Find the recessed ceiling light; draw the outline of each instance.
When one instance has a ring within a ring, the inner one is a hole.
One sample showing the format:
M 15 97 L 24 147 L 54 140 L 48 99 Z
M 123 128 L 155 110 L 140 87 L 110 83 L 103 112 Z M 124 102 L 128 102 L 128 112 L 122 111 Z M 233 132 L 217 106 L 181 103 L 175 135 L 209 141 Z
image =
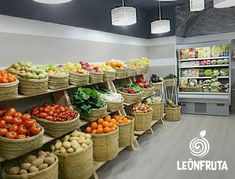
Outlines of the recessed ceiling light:
M 226 8 L 235 6 L 235 0 L 214 0 L 214 7 L 217 8 Z
M 190 11 L 192 12 L 201 11 L 205 9 L 205 1 L 203 0 L 190 0 Z
M 32 0 L 39 3 L 50 4 L 59 4 L 66 3 L 71 1 L 73 0 Z

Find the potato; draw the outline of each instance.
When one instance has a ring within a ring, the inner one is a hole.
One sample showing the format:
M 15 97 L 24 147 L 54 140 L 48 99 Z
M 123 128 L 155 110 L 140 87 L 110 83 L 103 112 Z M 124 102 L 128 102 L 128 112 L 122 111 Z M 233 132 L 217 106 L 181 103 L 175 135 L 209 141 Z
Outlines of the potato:
M 89 134 L 85 134 L 85 137 L 90 139 L 91 137 L 91 135 Z
M 48 163 L 48 166 L 52 165 L 55 161 L 55 158 L 53 157 L 48 157 L 44 159 L 44 161 L 47 165 Z
M 73 137 L 79 137 L 79 133 L 76 129 L 71 135 Z
M 63 141 L 63 147 L 67 149 L 71 147 L 71 143 L 69 141 L 65 141 L 64 143 Z
M 29 170 L 30 173 L 34 173 L 39 171 L 39 169 L 35 166 L 31 166 Z
M 63 138 L 63 142 L 68 141 L 70 137 L 71 136 L 67 135 Z
M 27 174 L 29 172 L 27 170 L 21 169 L 19 173 L 19 174 L 24 175 L 22 174 Z
M 88 147 L 89 146 L 85 143 L 83 143 L 82 146 L 84 149 Z
M 77 140 L 78 142 L 79 138 L 80 137 L 70 137 L 69 141 L 72 142 L 70 141 Z
M 79 145 L 79 144 L 77 140 L 73 140 L 71 143 L 72 148 L 76 151 L 78 149 Z
M 46 156 L 50 157 L 54 157 L 55 159 L 55 155 L 51 153 L 48 152 L 48 155 Z
M 41 158 L 39 158 L 35 160 L 32 162 L 32 165 L 38 168 L 42 163 L 43 165 L 43 162 L 45 159 L 44 160 Z
M 55 149 L 59 150 L 62 146 L 62 142 L 57 142 L 55 145 Z
M 85 150 L 81 147 L 79 147 L 76 152 L 82 152 L 80 151 Z
M 32 165 L 31 163 L 23 163 L 20 165 L 21 169 L 25 170 L 29 170 Z
M 46 156 L 44 155 L 39 155 L 38 158 L 40 158 L 44 160 L 45 157 L 46 159 Z
M 66 149 L 63 147 L 61 147 L 59 151 L 61 152 L 59 153 L 66 153 Z
M 67 149 L 67 151 L 68 153 L 72 153 L 76 151 L 72 148 L 71 148 Z
M 81 144 L 86 143 L 86 139 L 79 139 L 78 143 L 79 141 L 79 144 L 83 145 Z
M 43 151 L 41 151 L 37 154 L 40 155 L 44 155 L 46 158 L 47 154 L 47 153 Z
M 56 150 L 53 152 L 57 153 L 60 153 L 60 150 Z
M 32 163 L 35 159 L 36 161 L 37 157 L 33 155 L 29 155 L 25 160 L 26 163 Z
M 20 171 L 20 167 L 13 167 L 9 169 L 9 174 L 14 175 L 18 175 Z
M 45 163 L 45 164 L 40 165 L 38 169 L 39 169 L 39 171 L 46 169 L 48 166 L 49 165 Z
M 85 142 L 88 146 L 91 142 L 91 139 L 87 138 Z

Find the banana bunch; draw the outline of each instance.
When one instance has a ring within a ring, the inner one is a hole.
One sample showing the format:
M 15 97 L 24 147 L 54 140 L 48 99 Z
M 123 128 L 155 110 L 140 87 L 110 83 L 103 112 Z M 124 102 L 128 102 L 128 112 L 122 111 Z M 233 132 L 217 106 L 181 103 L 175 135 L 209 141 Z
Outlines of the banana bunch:
M 81 64 L 77 63 L 78 64 L 74 64 L 71 62 L 67 62 L 64 66 L 65 70 L 69 72 L 80 73 L 87 73 L 87 71 L 82 68 Z

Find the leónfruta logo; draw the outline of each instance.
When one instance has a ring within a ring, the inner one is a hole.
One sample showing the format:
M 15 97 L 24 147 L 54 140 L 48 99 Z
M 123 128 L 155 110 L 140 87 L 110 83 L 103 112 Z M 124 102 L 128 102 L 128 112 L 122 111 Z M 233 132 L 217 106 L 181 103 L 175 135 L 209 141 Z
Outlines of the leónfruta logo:
M 218 160 L 219 161 L 201 160 L 193 160 L 190 157 L 188 161 L 177 161 L 177 170 L 196 170 L 200 171 L 204 170 L 209 171 L 224 170 L 228 170 L 228 167 L 226 161 Z M 205 131 L 207 130 L 202 130 L 199 135 L 199 137 L 194 138 L 190 141 L 189 145 L 190 153 L 194 156 L 200 159 L 204 157 L 209 153 L 210 149 L 210 145 L 209 141 L 205 138 L 207 132 Z

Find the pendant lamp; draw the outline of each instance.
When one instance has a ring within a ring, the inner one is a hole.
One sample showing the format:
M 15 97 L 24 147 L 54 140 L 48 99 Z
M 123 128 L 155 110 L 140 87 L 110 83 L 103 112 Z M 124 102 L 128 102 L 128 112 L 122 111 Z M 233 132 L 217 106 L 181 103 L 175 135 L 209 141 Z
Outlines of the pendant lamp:
M 213 1 L 214 3 L 214 7 L 217 8 L 226 8 L 235 6 L 235 0 L 215 0 Z
M 73 0 L 32 0 L 39 3 L 50 4 L 59 4 L 66 3 L 71 1 Z
M 125 6 L 125 4 L 124 0 L 122 0 L 122 6 L 117 8 L 112 9 L 111 12 L 112 25 L 117 26 L 125 26 L 132 25 L 137 23 L 137 17 L 136 8 L 132 7 L 129 7 Z
M 190 11 L 192 12 L 201 11 L 205 9 L 205 1 L 203 0 L 190 0 Z
M 170 25 L 170 20 L 162 20 L 161 13 L 161 5 L 159 0 L 159 20 L 153 21 L 151 24 L 151 33 L 154 34 L 159 34 L 169 32 L 171 30 Z

